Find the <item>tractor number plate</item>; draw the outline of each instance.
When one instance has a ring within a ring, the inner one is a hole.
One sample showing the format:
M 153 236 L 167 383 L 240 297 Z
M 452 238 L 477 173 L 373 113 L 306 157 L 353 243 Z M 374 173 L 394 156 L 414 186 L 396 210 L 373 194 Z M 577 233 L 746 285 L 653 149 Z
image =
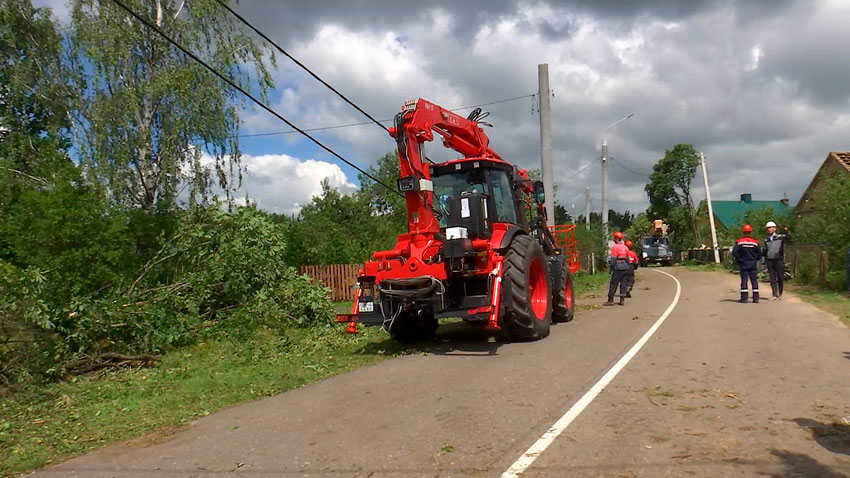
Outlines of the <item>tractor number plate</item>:
M 374 303 L 372 302 L 361 302 L 359 303 L 358 304 L 358 312 L 373 312 L 374 310 Z

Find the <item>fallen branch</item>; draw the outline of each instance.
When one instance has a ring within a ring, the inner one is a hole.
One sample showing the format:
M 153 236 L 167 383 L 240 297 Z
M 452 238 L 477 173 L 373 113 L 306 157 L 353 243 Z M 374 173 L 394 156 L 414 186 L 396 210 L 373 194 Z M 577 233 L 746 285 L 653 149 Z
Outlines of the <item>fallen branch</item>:
M 66 364 L 63 367 L 69 374 L 78 375 L 89 373 L 107 368 L 128 367 L 149 367 L 161 360 L 160 356 L 150 354 L 128 355 L 109 352 L 92 357 L 83 358 Z

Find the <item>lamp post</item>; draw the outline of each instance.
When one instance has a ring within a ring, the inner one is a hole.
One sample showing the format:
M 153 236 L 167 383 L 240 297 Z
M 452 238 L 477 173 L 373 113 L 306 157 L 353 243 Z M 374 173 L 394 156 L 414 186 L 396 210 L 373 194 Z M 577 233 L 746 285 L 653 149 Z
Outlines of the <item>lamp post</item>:
M 608 145 L 607 138 L 604 137 L 604 133 L 634 116 L 634 112 L 607 126 L 603 131 L 603 136 L 601 156 L 602 168 L 602 222 L 603 234 L 607 244 L 608 236 L 608 208 L 608 176 L 609 166 Z

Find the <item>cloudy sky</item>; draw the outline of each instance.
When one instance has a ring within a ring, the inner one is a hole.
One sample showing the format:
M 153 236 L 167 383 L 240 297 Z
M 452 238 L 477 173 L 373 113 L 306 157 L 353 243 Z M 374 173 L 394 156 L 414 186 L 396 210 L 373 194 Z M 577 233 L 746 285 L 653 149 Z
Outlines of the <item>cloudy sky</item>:
M 555 179 L 561 204 L 584 208 L 584 187 L 591 187 L 594 209 L 600 209 L 600 144 L 604 136 L 610 142 L 612 209 L 642 211 L 648 204 L 643 188 L 653 163 L 676 143 L 692 143 L 707 156 L 714 199 L 736 199 L 740 193 L 751 192 L 754 199 L 775 200 L 786 194 L 795 203 L 828 152 L 850 150 L 850 1 L 846 0 L 624 0 L 522 1 L 494 0 L 471 2 L 440 0 L 425 2 L 242 0 L 235 8 L 287 50 L 377 118 L 390 119 L 407 98 L 423 97 L 449 108 L 523 97 L 486 107 L 494 127 L 486 130 L 493 148 L 506 159 L 528 168 L 540 167 L 539 120 L 530 95 L 537 92 L 537 64 L 549 63 Z M 244 137 L 248 173 L 243 190 L 266 209 L 291 213 L 318 191 L 323 177 L 347 191 L 356 186 L 357 172 L 294 134 Z M 272 107 L 303 128 L 322 127 L 360 122 L 366 119 L 285 58 L 279 57 Z M 394 141 L 373 124 L 316 132 L 316 136 L 362 167 L 393 149 Z M 289 128 L 263 111 L 251 109 L 244 113 L 243 135 L 278 132 Z M 452 156 L 437 141 L 426 147 L 431 158 L 448 159 Z M 605 132 L 607 126 L 633 112 L 634 117 Z M 694 183 L 702 197 L 701 174 Z

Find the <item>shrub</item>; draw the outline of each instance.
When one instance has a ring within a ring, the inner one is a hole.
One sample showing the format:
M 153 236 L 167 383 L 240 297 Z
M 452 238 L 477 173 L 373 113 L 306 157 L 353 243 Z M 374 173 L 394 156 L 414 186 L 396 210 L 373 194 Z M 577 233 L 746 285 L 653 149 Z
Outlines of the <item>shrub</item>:
M 183 214 L 174 234 L 133 275 L 115 283 L 109 288 L 89 294 L 75 296 L 68 302 L 52 308 L 45 305 L 43 289 L 45 278 L 34 269 L 23 270 L 2 262 L 0 286 L 0 323 L 3 327 L 0 343 L 0 359 L 14 364 L 0 370 L 0 376 L 9 381 L 24 372 L 49 375 L 63 372 L 63 363 L 108 352 L 158 353 L 205 338 L 221 337 L 246 338 L 261 328 L 280 332 L 293 327 L 306 327 L 329 322 L 333 310 L 327 289 L 296 273 L 295 269 L 285 263 L 285 245 L 283 231 L 266 214 L 249 206 L 226 212 L 216 206 Z M 11 356 L 24 357 L 24 351 L 37 353 L 43 360 L 8 360 Z M 29 347 L 9 347 L 21 335 L 28 339 Z

